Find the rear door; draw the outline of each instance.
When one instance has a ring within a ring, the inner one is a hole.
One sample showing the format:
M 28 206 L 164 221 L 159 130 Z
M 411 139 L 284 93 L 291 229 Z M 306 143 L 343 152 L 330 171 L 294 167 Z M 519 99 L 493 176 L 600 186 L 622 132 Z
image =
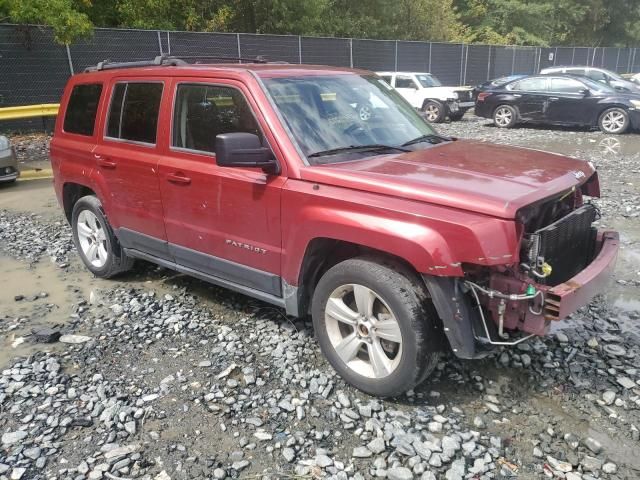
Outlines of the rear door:
M 545 113 L 545 119 L 550 122 L 554 123 L 573 124 L 591 124 L 591 119 L 589 113 L 595 103 L 593 98 L 585 95 L 584 90 L 588 90 L 584 84 L 576 79 L 564 77 L 551 77 L 549 80 L 549 95 L 548 104 Z
M 97 141 L 97 133 L 96 122 L 97 114 L 105 100 L 103 95 L 105 88 L 102 82 L 78 83 L 71 88 L 68 100 L 63 98 L 62 105 L 65 110 L 60 112 L 64 117 L 60 117 L 56 125 L 56 131 L 51 143 L 51 157 L 52 167 L 55 173 L 56 192 L 61 195 L 64 182 L 74 182 L 84 184 L 91 174 L 95 165 L 93 154 Z
M 544 112 L 548 97 L 548 92 L 547 88 L 548 82 L 548 78 L 544 76 L 526 78 L 512 85 L 510 89 L 514 98 L 514 104 L 518 109 L 521 120 L 537 122 L 544 120 Z
M 161 101 L 165 86 L 162 80 L 145 78 L 113 79 L 110 89 L 110 102 L 106 116 L 102 125 L 103 133 L 93 153 L 98 182 L 105 184 L 109 197 L 109 219 L 124 247 L 136 249 L 165 259 L 169 259 L 158 178 L 158 157 L 157 140 L 160 135 L 158 127 Z
M 282 186 L 287 178 L 283 175 L 269 175 L 256 168 L 235 168 L 218 166 L 216 162 L 216 136 L 223 133 L 240 132 L 256 134 L 267 144 L 257 107 L 246 87 L 237 81 L 219 79 L 177 78 L 172 85 L 171 102 L 167 109 L 172 109 L 172 131 L 160 157 L 159 174 L 167 235 L 172 255 L 178 264 L 201 273 L 276 296 L 281 296 L 280 270 L 281 244 L 280 199 Z

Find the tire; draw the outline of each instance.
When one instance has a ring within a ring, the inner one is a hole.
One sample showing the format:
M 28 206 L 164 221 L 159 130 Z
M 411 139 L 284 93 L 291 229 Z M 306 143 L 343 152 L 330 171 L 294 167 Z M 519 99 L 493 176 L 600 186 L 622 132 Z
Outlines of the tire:
M 441 123 L 445 120 L 446 114 L 444 105 L 437 101 L 433 100 L 426 100 L 423 105 L 422 110 L 425 117 L 429 122 L 434 123 Z
M 613 107 L 603 111 L 598 120 L 599 129 L 603 132 L 609 134 L 623 134 L 628 130 L 630 122 L 628 113 L 625 109 L 618 107 Z
M 499 128 L 510 128 L 514 127 L 517 122 L 517 112 L 515 108 L 509 105 L 500 105 L 494 110 L 493 115 L 493 121 L 495 126 Z
M 451 121 L 457 121 L 461 120 L 466 112 L 467 111 L 457 111 L 459 112 L 449 114 L 449 117 Z
M 115 236 L 102 207 L 100 200 L 92 195 L 81 197 L 74 205 L 72 213 L 72 223 L 73 239 L 81 259 L 87 268 L 96 276 L 102 278 L 110 278 L 129 270 L 133 267 L 134 260 L 126 255 Z
M 350 384 L 366 393 L 382 397 L 397 396 L 415 387 L 425 379 L 437 365 L 442 339 L 436 312 L 428 296 L 426 288 L 419 279 L 403 266 L 379 258 L 362 257 L 344 261 L 329 269 L 321 278 L 314 292 L 312 303 L 312 315 L 314 327 L 321 350 L 334 369 Z M 361 311 L 368 311 L 372 314 L 366 318 L 358 314 L 358 305 Z M 361 301 L 356 304 L 356 294 Z

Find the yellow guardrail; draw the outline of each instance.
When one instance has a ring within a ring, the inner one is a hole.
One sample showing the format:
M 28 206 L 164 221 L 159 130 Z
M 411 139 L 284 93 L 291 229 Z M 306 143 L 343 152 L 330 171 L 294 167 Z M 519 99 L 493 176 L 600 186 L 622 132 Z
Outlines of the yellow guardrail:
M 0 120 L 11 120 L 49 116 L 55 116 L 58 114 L 59 104 L 40 104 L 38 105 L 16 106 L 0 108 Z

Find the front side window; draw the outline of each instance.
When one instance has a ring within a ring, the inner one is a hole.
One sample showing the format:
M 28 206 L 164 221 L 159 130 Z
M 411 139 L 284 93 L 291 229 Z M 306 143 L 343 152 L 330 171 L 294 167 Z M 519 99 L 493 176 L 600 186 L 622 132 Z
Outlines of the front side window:
M 395 84 L 396 88 L 401 88 L 416 89 L 418 88 L 412 77 L 409 76 L 397 75 Z
M 578 81 L 570 78 L 551 78 L 551 86 L 550 88 L 551 92 L 562 93 L 579 93 L 585 89 L 585 85 Z
M 159 111 L 163 88 L 163 83 L 146 83 L 130 82 L 116 84 L 113 91 L 107 129 L 107 137 L 151 144 L 156 144 L 157 127 Z
M 587 72 L 587 76 L 593 80 L 604 83 L 608 83 L 608 79 L 607 77 L 603 72 L 596 70 L 590 70 Z
M 547 78 L 536 77 L 534 78 L 528 78 L 515 83 L 512 87 L 512 90 L 523 91 L 546 91 L 547 85 Z
M 216 135 L 235 132 L 251 133 L 261 136 L 259 127 L 250 107 L 242 93 L 234 88 L 221 86 L 198 84 L 180 84 L 177 89 L 174 112 L 172 146 L 192 150 L 215 153 Z
M 398 93 L 380 78 L 367 75 L 341 74 L 336 75 L 277 77 L 263 79 L 267 91 L 298 146 L 311 164 L 329 163 L 355 159 L 358 154 L 366 155 L 366 152 L 351 152 L 347 154 L 319 156 L 319 152 L 369 145 L 382 145 L 400 147 L 405 143 L 422 136 L 434 135 L 434 131 Z
M 102 84 L 81 84 L 74 87 L 71 93 L 67 107 L 63 127 L 64 132 L 88 136 L 92 136 L 94 132 L 95 121 L 102 90 Z

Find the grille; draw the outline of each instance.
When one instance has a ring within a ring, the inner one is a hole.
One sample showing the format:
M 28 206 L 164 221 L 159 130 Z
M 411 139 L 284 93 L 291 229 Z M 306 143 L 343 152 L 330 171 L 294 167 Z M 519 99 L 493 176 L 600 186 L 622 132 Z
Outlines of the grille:
M 598 216 L 598 212 L 594 205 L 586 204 L 548 226 L 538 230 L 529 236 L 530 245 L 535 245 L 534 250 L 530 254 L 530 261 L 538 266 L 545 262 L 552 266 L 552 274 L 539 282 L 551 286 L 562 283 L 574 276 L 588 265 L 593 257 L 596 240 L 596 230 L 592 225 Z
M 461 101 L 469 101 L 473 100 L 473 94 L 472 90 L 457 90 L 456 92 L 458 96 L 458 100 Z

